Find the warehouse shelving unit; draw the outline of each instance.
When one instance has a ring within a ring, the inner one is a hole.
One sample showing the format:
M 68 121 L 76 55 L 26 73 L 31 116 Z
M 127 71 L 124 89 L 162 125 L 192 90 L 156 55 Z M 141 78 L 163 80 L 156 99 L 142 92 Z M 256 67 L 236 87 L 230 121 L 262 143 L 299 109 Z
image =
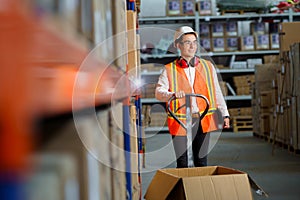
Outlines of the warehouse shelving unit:
M 295 21 L 295 18 L 299 17 L 300 13 L 295 13 L 291 10 L 290 9 L 288 13 L 279 13 L 281 14 L 274 13 L 276 14 L 270 13 L 262 14 L 256 13 L 237 15 L 238 14 L 229 15 L 209 16 L 200 16 L 196 11 L 194 16 L 176 16 L 156 17 L 149 17 L 139 18 L 139 24 L 142 25 L 156 24 L 160 23 L 161 24 L 166 22 L 171 23 L 177 22 L 180 21 L 192 21 L 196 24 L 199 24 L 200 21 L 222 20 L 244 20 L 265 19 L 286 19 L 289 21 Z M 199 28 L 198 30 L 195 26 L 195 30 L 199 32 Z
M 139 20 L 140 26 L 148 27 L 157 26 L 161 27 L 165 24 L 187 23 L 192 25 L 199 34 L 199 24 L 204 23 L 202 22 L 209 23 L 221 22 L 236 21 L 234 22 L 243 21 L 261 21 L 276 20 L 280 22 L 284 21 L 293 21 L 300 17 L 300 13 L 295 13 L 291 10 L 288 11 L 290 12 L 278 14 L 269 13 L 265 14 L 252 13 L 248 13 L 240 15 L 235 14 L 231 15 L 211 16 L 200 16 L 196 11 L 194 16 L 176 16 L 156 17 L 140 18 Z M 203 56 L 203 57 L 207 56 L 212 57 L 213 60 L 220 58 L 228 58 L 227 60 L 234 56 L 237 58 L 244 57 L 256 58 L 257 57 L 261 58 L 265 55 L 279 55 L 279 49 L 272 49 L 270 50 L 240 51 L 220 52 L 208 52 L 200 53 L 200 57 Z M 225 96 L 225 100 L 227 100 L 227 104 L 229 108 L 234 107 L 244 106 L 251 107 L 251 101 L 252 97 L 250 93 L 249 95 L 229 95 Z M 232 76 L 245 75 L 253 75 L 255 71 L 255 68 L 249 69 L 244 69 L 220 68 L 216 69 L 218 74 L 225 79 L 232 78 Z M 161 62 L 158 60 L 169 60 L 173 58 L 175 59 L 178 56 L 175 54 L 141 54 L 142 63 L 154 63 Z M 152 83 L 156 81 L 161 71 L 160 69 L 156 71 L 142 71 L 141 75 L 145 80 L 149 79 Z M 159 104 L 160 102 L 154 98 L 142 98 L 141 103 L 144 105 Z M 166 127 L 146 127 L 145 131 L 167 131 Z
M 126 75 L 126 70 L 127 43 L 128 37 L 124 34 L 115 40 L 110 40 L 110 48 L 104 48 L 97 51 L 89 51 L 95 46 L 109 37 L 127 31 L 126 22 L 126 0 L 98 2 L 94 0 L 84 1 L 49 1 L 25 2 L 18 0 L 3 0 L 1 4 L 1 23 L 0 27 L 1 53 L 0 65 L 1 75 L 1 113 L 0 168 L 1 198 L 17 200 L 24 199 L 39 199 L 42 195 L 50 199 L 138 199 L 141 195 L 140 179 L 137 175 L 140 168 L 137 159 L 133 158 L 133 154 L 138 153 L 137 144 L 135 127 L 140 126 L 133 121 L 133 106 L 130 101 L 129 79 Z M 130 16 L 136 16 L 136 12 L 132 11 Z M 119 84 L 123 87 L 116 93 Z M 135 1 L 130 4 L 135 6 Z M 100 51 L 104 49 L 105 53 Z

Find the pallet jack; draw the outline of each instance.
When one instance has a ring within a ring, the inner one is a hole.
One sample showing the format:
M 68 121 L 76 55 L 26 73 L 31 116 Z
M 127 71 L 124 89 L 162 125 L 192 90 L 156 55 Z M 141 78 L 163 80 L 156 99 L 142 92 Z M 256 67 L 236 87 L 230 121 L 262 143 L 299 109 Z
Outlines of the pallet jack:
M 195 124 L 192 123 L 192 118 L 191 101 L 191 97 L 202 98 L 206 104 L 205 110 L 200 114 L 199 112 L 199 115 L 200 123 L 201 121 L 207 113 L 209 109 L 209 102 L 207 98 L 203 95 L 197 94 L 190 93 L 192 94 L 185 94 L 185 104 L 181 106 L 175 110 L 175 114 L 171 109 L 170 106 L 172 102 L 173 101 L 177 99 L 175 98 L 177 97 L 173 96 L 168 100 L 167 107 L 168 112 L 182 127 L 186 130 L 187 138 L 187 144 L 188 162 L 188 166 L 190 167 L 194 167 L 193 159 L 189 159 L 192 158 L 192 153 L 190 148 L 192 145 L 192 129 Z M 186 123 L 183 123 L 176 115 L 176 114 L 179 110 L 184 108 L 185 107 L 186 109 Z

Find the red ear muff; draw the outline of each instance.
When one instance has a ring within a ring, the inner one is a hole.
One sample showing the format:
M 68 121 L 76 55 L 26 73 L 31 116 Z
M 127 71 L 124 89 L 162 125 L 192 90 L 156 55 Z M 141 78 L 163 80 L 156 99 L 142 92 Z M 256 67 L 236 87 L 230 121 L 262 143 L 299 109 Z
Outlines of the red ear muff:
M 181 57 L 177 59 L 177 62 L 180 67 L 184 68 L 188 68 L 189 66 L 193 67 L 196 66 L 199 62 L 199 58 L 197 56 L 193 57 L 190 61 L 188 65 L 188 63 L 185 59 Z
M 183 58 L 181 57 L 177 59 L 177 62 L 180 67 L 184 68 L 188 68 L 189 67 L 188 62 Z

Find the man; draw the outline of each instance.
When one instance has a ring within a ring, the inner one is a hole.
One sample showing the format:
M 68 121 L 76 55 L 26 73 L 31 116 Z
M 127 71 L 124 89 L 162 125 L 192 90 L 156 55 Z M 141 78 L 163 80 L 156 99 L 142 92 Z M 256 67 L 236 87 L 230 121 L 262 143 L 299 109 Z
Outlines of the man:
M 172 136 L 173 144 L 177 161 L 177 168 L 207 166 L 207 158 L 209 138 L 209 133 L 218 129 L 218 121 L 217 108 L 222 115 L 223 127 L 229 129 L 229 113 L 219 85 L 216 72 L 212 63 L 208 61 L 195 56 L 198 46 L 198 34 L 190 27 L 184 26 L 176 30 L 174 37 L 174 46 L 180 50 L 180 57 L 173 62 L 166 65 L 164 70 L 159 78 L 155 93 L 157 99 L 166 102 L 173 96 L 177 97 L 170 105 L 172 111 L 184 124 L 186 118 L 185 109 L 177 109 L 185 104 L 185 94 L 191 93 L 204 95 L 208 100 L 210 104 L 209 110 L 200 123 L 199 116 L 204 110 L 206 106 L 205 102 L 199 98 L 193 97 L 191 99 L 192 121 L 194 125 L 192 129 L 192 136 L 187 135 L 186 130 L 172 117 L 168 115 L 168 123 L 169 131 Z

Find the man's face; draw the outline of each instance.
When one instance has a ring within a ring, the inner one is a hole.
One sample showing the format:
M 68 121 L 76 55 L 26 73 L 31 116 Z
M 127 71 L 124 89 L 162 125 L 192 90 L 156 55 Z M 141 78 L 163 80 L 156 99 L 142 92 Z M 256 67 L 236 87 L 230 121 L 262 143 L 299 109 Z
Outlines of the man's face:
M 181 52 L 181 56 L 186 57 L 194 57 L 195 54 L 197 50 L 198 44 L 198 42 L 196 36 L 193 34 L 186 34 L 188 35 L 183 35 L 182 40 L 181 42 L 177 43 L 177 47 L 179 48 Z

